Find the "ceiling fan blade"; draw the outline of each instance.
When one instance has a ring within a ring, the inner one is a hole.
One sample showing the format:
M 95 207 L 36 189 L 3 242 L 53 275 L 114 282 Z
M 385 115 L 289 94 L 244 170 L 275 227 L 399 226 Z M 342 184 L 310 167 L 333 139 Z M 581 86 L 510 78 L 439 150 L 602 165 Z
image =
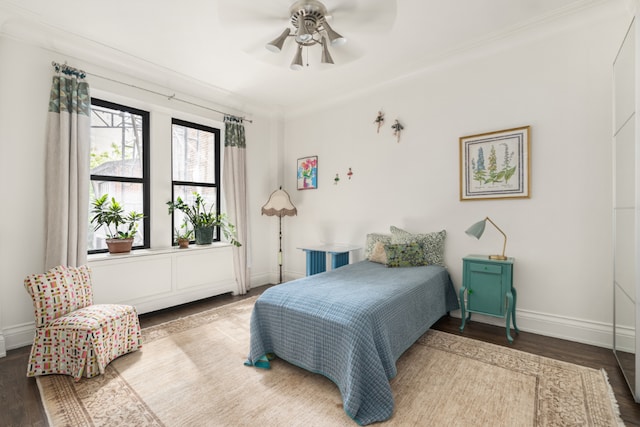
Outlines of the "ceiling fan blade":
M 379 33 L 389 31 L 392 29 L 396 19 L 397 9 L 397 4 L 396 0 L 369 1 L 365 0 L 342 0 L 334 7 L 328 7 L 330 18 L 329 22 L 338 32 L 347 30 L 359 33 Z
M 330 16 L 332 16 L 335 14 L 347 14 L 356 12 L 360 9 L 359 0 L 328 0 L 323 2 L 326 6 Z
M 250 29 L 262 28 L 271 25 L 277 27 L 279 23 L 283 26 L 287 24 L 289 20 L 288 12 L 290 0 L 267 0 L 256 2 L 249 0 L 219 0 L 218 5 L 218 17 L 220 25 L 228 29 L 236 29 L 246 31 Z

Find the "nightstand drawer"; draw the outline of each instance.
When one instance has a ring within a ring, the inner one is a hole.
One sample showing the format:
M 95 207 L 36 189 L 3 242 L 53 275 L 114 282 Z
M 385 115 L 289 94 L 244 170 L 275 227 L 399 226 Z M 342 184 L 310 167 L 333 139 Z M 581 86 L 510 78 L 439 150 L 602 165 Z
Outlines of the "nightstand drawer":
M 498 265 L 494 265 L 483 263 L 469 263 L 469 268 L 471 272 L 476 272 L 494 274 L 502 274 L 502 266 Z

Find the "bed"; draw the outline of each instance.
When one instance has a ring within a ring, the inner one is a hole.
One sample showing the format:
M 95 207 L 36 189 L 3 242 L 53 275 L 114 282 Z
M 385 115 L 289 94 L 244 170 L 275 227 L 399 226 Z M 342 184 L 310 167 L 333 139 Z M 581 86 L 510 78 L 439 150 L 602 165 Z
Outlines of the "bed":
M 268 289 L 257 299 L 252 314 L 250 348 L 247 365 L 268 368 L 272 355 L 312 372 L 324 375 L 337 385 L 341 393 L 345 413 L 360 425 L 386 420 L 392 416 L 394 403 L 389 380 L 396 376 L 396 360 L 444 314 L 459 307 L 457 298 L 447 270 L 443 267 L 434 265 L 402 268 L 389 268 L 382 264 L 364 260 L 330 271 L 281 284 Z

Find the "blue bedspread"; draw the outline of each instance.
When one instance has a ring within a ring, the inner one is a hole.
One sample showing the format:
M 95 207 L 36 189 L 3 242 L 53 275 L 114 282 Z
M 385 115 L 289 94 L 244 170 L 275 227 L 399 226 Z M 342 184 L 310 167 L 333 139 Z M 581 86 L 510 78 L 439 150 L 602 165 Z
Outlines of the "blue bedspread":
M 364 425 L 390 418 L 393 412 L 394 403 L 389 382 L 396 374 L 396 361 L 431 325 L 447 312 L 459 308 L 455 292 L 446 269 L 436 266 L 393 268 L 367 261 L 361 261 L 338 269 L 278 285 L 267 290 L 257 299 L 252 313 L 250 349 L 247 364 L 264 367 L 267 354 L 272 353 L 284 360 L 315 373 L 323 374 L 337 385 L 341 393 L 345 412 L 359 424 Z

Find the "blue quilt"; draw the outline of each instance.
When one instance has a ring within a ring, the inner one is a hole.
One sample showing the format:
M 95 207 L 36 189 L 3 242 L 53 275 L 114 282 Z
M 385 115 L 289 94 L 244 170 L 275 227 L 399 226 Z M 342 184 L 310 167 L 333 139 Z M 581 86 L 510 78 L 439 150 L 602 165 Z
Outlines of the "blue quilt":
M 394 403 L 389 381 L 396 376 L 396 360 L 445 313 L 458 308 L 458 301 L 448 273 L 443 267 L 435 266 L 392 268 L 368 261 L 362 261 L 327 272 L 285 283 L 268 289 L 256 300 L 251 319 L 250 352 L 246 364 L 261 367 L 269 367 L 267 355 L 274 354 L 281 359 L 315 373 L 323 374 L 337 385 L 341 393 L 345 412 L 360 425 L 386 420 L 392 416 Z

